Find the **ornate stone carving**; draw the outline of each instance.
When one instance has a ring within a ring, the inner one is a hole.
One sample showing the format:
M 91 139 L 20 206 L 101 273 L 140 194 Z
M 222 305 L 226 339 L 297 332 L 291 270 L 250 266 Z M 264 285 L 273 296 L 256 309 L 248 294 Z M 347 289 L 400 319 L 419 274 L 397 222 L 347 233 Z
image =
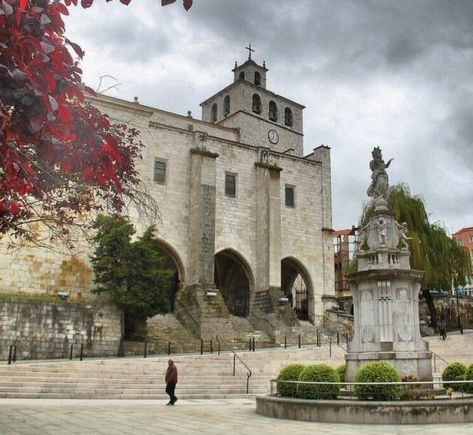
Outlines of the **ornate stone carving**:
M 393 159 L 390 159 L 386 164 L 382 158 L 382 152 L 379 147 L 375 147 L 372 152 L 372 156 L 373 158 L 370 163 L 370 168 L 372 172 L 371 178 L 373 179 L 367 191 L 368 196 L 373 197 L 377 204 L 380 200 L 387 203 L 390 191 L 389 186 L 389 180 L 386 171 Z

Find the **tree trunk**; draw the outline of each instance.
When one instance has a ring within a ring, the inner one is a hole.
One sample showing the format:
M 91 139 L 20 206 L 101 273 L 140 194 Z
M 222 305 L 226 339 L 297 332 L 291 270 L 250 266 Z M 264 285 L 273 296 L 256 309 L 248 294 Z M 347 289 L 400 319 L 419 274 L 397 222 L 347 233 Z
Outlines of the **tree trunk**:
M 423 297 L 424 297 L 430 313 L 431 319 L 431 325 L 436 331 L 438 323 L 436 307 L 435 306 L 432 295 L 431 295 L 429 290 L 426 289 L 422 291 Z

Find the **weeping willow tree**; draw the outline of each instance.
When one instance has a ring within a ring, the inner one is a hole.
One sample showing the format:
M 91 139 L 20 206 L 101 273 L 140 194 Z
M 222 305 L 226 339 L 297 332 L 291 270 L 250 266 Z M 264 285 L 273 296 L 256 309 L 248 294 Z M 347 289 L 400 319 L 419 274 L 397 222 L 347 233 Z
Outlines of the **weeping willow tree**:
M 425 274 L 421 284 L 422 292 L 430 311 L 432 326 L 437 327 L 437 313 L 429 289 L 450 289 L 453 284 L 455 288 L 466 284 L 467 277 L 471 272 L 471 263 L 468 250 L 458 244 L 456 240 L 449 237 L 442 226 L 436 223 L 430 223 L 423 198 L 418 195 L 412 195 L 407 185 L 402 184 L 392 186 L 389 200 L 389 206 L 392 211 L 397 222 L 406 222 L 408 227 L 408 235 L 412 238 L 409 242 L 410 255 L 410 264 L 412 269 L 423 270 Z M 373 206 L 364 209 L 362 221 L 364 226 L 368 220 L 368 216 Z

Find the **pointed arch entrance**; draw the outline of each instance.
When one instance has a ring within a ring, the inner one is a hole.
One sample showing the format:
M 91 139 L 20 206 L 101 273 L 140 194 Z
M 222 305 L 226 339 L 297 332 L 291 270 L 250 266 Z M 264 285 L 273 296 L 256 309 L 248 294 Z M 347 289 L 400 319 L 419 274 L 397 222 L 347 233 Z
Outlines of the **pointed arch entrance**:
M 175 311 L 175 304 L 177 293 L 180 287 L 185 280 L 185 276 L 183 264 L 176 250 L 168 243 L 161 239 L 157 239 L 159 254 L 164 257 L 163 266 L 162 264 L 163 269 L 169 269 L 174 272 L 171 278 L 172 282 L 169 295 L 171 303 L 171 311 Z
M 285 295 L 289 300 L 297 316 L 301 320 L 309 320 L 309 300 L 311 299 L 312 291 L 311 281 L 307 271 L 300 261 L 293 257 L 286 257 L 281 262 L 281 288 Z
M 233 315 L 243 317 L 247 317 L 249 313 L 250 303 L 250 298 L 253 287 L 253 275 L 248 263 L 241 254 L 232 249 L 224 249 L 215 255 L 214 281 L 217 287 L 221 292 L 227 306 Z

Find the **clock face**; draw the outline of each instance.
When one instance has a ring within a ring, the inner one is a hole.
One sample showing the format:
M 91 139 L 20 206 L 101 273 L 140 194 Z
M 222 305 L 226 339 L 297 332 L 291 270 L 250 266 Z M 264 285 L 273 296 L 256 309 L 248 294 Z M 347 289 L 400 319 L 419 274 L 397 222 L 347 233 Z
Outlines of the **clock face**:
M 279 137 L 278 133 L 274 130 L 269 130 L 268 133 L 268 138 L 271 143 L 275 144 L 279 141 Z

